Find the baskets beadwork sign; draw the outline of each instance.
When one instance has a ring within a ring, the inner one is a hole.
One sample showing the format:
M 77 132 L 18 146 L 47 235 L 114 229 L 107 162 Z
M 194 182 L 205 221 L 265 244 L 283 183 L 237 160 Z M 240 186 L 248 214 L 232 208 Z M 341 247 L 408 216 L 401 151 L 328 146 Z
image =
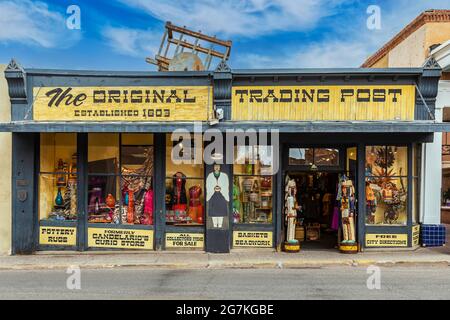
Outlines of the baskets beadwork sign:
M 251 247 L 258 248 L 256 247 L 265 248 L 269 248 L 273 246 L 273 232 L 249 231 L 233 231 L 233 247 Z
M 188 87 L 156 87 L 35 87 L 33 91 L 33 120 L 38 121 L 208 121 L 211 109 L 211 87 L 206 86 Z
M 352 121 L 391 120 L 398 121 L 414 120 L 415 96 L 415 87 L 411 85 L 402 85 L 364 86 L 238 86 L 232 88 L 232 120 L 265 121 L 273 120 L 288 121 L 300 120 L 305 121 Z

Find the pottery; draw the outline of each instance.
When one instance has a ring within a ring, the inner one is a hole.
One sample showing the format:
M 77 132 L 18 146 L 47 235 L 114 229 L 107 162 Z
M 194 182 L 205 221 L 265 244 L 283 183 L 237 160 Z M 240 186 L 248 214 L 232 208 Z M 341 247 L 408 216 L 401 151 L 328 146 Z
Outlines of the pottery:
M 62 206 L 63 204 L 63 199 L 61 191 L 61 188 L 58 188 L 58 192 L 56 197 L 55 200 L 55 204 L 59 206 Z

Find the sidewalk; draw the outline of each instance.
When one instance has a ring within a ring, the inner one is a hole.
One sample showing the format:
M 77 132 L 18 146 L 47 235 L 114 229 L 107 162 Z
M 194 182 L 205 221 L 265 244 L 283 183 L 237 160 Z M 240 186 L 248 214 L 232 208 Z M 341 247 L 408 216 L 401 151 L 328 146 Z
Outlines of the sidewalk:
M 335 250 L 303 250 L 298 253 L 292 253 L 276 252 L 271 249 L 245 249 L 233 250 L 228 254 L 216 254 L 200 252 L 149 251 L 145 252 L 135 251 L 125 251 L 51 252 L 42 252 L 32 255 L 0 256 L 0 270 L 15 270 L 64 269 L 70 266 L 76 266 L 93 269 L 100 268 L 129 267 L 195 269 L 207 268 L 211 269 L 240 268 L 299 268 L 337 266 L 365 266 L 369 265 L 390 266 L 413 266 L 417 265 L 438 266 L 450 266 L 450 226 L 447 226 L 447 246 L 431 248 L 420 247 L 415 250 L 399 251 L 367 251 L 356 254 L 343 254 Z
M 6 256 L 0 257 L 0 270 L 23 269 L 27 270 L 44 269 L 56 269 L 65 268 L 74 265 L 84 268 L 141 267 L 150 268 L 185 268 L 189 269 L 214 268 L 220 269 L 229 268 L 304 268 L 311 267 L 380 265 L 384 266 L 401 265 L 407 266 L 422 265 L 450 266 L 450 247 L 438 248 L 420 248 L 413 251 L 391 252 L 366 252 L 352 255 L 342 254 L 334 250 L 320 251 L 303 251 L 299 253 L 291 254 L 269 250 L 234 250 L 229 254 L 215 254 L 199 252 L 88 252 L 81 253 L 75 252 L 38 253 L 34 255 L 22 256 Z

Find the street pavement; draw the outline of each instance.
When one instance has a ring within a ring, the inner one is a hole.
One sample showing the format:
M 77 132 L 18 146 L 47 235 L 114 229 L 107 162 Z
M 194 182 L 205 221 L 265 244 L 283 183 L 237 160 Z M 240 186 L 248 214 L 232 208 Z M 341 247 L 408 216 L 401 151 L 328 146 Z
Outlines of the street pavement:
M 414 266 L 402 267 L 396 266 L 380 268 L 380 289 L 368 290 L 367 281 L 372 274 L 367 274 L 367 267 L 338 266 L 340 267 L 329 267 L 288 269 L 153 269 L 135 267 L 123 268 L 81 269 L 79 279 L 80 289 L 76 289 L 75 282 L 69 281 L 70 290 L 67 286 L 68 278 L 72 276 L 62 269 L 50 270 L 0 270 L 0 299 L 171 299 L 189 300 L 204 299 L 236 299 L 240 300 L 257 299 L 372 299 L 450 299 L 450 268 L 444 266 L 412 267 Z

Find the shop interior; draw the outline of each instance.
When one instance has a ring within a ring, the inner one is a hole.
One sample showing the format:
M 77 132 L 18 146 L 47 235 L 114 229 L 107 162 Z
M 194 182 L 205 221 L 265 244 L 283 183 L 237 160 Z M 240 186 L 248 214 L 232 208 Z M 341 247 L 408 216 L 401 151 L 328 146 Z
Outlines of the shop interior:
M 356 197 L 355 193 L 356 187 L 354 178 L 356 174 L 356 148 L 339 149 L 333 148 L 289 148 L 288 169 L 285 173 L 284 207 L 286 235 L 285 242 L 290 243 L 300 243 L 302 249 L 322 250 L 337 249 L 340 243 L 354 243 L 356 239 Z
M 338 229 L 332 225 L 333 219 L 333 211 L 338 209 L 338 204 L 336 199 L 336 195 L 339 178 L 339 174 L 332 172 L 288 172 L 289 179 L 295 181 L 297 190 L 295 198 L 297 206 L 297 217 L 295 233 L 295 238 L 302 243 L 302 249 L 330 249 L 337 248 L 338 234 Z

